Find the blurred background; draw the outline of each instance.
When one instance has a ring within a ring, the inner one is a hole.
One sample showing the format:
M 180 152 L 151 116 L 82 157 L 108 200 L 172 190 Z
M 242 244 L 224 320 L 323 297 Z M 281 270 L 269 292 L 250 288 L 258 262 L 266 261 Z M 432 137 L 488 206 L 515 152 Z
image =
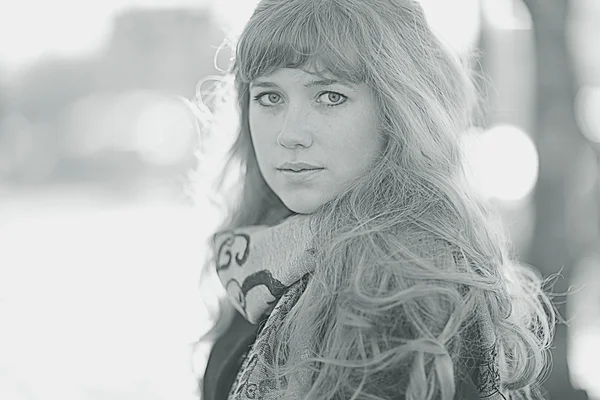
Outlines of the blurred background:
M 195 152 L 201 144 L 193 116 L 180 98 L 194 99 L 197 82 L 227 66 L 214 56 L 226 33 L 239 30 L 257 2 L 253 0 L 150 0 L 56 1 L 25 0 L 0 3 L 0 398 L 6 400 L 194 399 L 197 373 L 202 371 L 204 355 L 192 356 L 192 343 L 206 328 L 207 314 L 201 305 L 197 285 L 204 241 L 215 225 L 216 216 L 201 199 L 191 208 L 186 183 L 197 162 Z M 523 262 L 534 266 L 545 276 L 562 271 L 553 291 L 573 293 L 555 300 L 570 324 L 559 326 L 553 350 L 553 369 L 545 385 L 553 399 L 600 399 L 600 195 L 599 172 L 600 127 L 600 0 L 421 0 L 431 24 L 441 38 L 459 51 L 477 48 L 481 53 L 480 72 L 484 72 L 490 118 L 464 137 L 477 187 L 501 209 L 502 217 Z

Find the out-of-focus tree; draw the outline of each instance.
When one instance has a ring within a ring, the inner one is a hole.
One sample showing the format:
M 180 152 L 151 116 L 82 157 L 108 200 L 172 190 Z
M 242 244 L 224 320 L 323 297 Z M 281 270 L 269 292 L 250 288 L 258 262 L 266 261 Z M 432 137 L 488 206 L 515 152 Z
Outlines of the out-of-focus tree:
M 552 290 L 556 293 L 563 293 L 568 291 L 575 265 L 589 248 L 600 243 L 597 226 L 598 199 L 593 190 L 583 192 L 578 188 L 584 168 L 597 168 L 595 150 L 579 129 L 574 111 L 574 102 L 578 87 L 573 65 L 573 59 L 567 46 L 566 33 L 570 0 L 523 0 L 530 12 L 533 24 L 536 53 L 536 124 L 534 137 L 539 151 L 540 168 L 538 181 L 534 192 L 535 212 L 535 223 L 534 234 L 526 261 L 539 269 L 545 277 L 562 269 L 562 277 L 557 281 Z M 569 380 L 569 371 L 567 363 L 567 325 L 558 324 L 552 354 L 552 369 L 544 385 L 552 399 L 573 399 L 586 398 L 585 393 L 574 390 Z M 556 300 L 558 311 L 565 317 L 565 296 L 558 296 Z

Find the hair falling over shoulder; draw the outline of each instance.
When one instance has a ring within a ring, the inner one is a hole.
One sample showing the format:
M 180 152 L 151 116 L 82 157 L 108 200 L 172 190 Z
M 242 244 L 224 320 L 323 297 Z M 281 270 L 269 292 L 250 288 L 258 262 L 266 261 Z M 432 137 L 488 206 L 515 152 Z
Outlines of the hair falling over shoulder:
M 498 343 L 499 372 L 504 388 L 512 400 L 542 398 L 540 385 L 549 369 L 548 349 L 552 341 L 557 315 L 538 273 L 517 261 L 492 208 L 468 185 L 459 136 L 471 126 L 478 111 L 478 95 L 468 64 L 448 50 L 428 28 L 422 8 L 413 0 L 262 0 L 239 37 L 232 41 L 236 57 L 210 93 L 210 104 L 204 104 L 205 93 L 199 93 L 202 143 L 212 148 L 201 151 L 198 171 L 221 171 L 198 195 L 207 196 L 220 205 L 223 218 L 219 230 L 255 224 L 273 224 L 291 214 L 267 185 L 259 172 L 251 141 L 248 122 L 249 81 L 280 68 L 303 68 L 317 73 L 325 71 L 350 81 L 366 83 L 373 89 L 381 114 L 381 132 L 386 138 L 386 150 L 376 166 L 339 197 L 318 209 L 313 219 L 319 251 L 317 268 L 303 295 L 284 321 L 272 374 L 281 379 L 300 370 L 311 370 L 313 381 L 302 397 L 308 399 L 453 399 L 466 356 L 473 347 L 468 338 L 473 323 L 484 311 L 490 315 Z M 222 292 L 214 326 L 201 340 L 212 341 L 226 329 L 234 312 Z M 314 337 L 312 355 L 306 358 L 293 347 L 304 337 Z M 213 280 L 213 254 L 207 254 L 203 280 Z M 229 152 L 215 156 L 217 147 L 226 144 Z M 288 398 L 283 387 L 280 398 Z

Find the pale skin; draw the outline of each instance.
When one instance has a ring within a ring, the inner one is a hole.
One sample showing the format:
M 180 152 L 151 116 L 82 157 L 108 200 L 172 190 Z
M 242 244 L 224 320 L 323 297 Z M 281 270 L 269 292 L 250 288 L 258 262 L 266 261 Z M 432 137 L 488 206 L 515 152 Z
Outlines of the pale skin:
M 249 126 L 260 170 L 266 182 L 273 191 L 291 211 L 301 214 L 310 214 L 349 187 L 352 182 L 370 168 L 384 149 L 385 141 L 378 131 L 378 110 L 371 88 L 364 84 L 343 83 L 333 75 L 327 75 L 327 79 L 333 79 L 339 82 L 323 82 L 321 78 L 298 69 L 283 68 L 270 75 L 257 78 L 250 84 Z M 283 162 L 306 162 L 322 169 L 306 175 L 278 170 Z

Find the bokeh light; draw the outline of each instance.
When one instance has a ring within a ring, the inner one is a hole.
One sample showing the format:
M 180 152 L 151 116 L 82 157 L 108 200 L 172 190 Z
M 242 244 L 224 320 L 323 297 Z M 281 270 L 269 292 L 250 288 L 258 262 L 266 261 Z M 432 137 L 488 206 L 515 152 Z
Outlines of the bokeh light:
M 107 149 L 137 152 L 144 161 L 159 166 L 175 165 L 192 152 L 195 134 L 193 115 L 185 105 L 174 96 L 166 96 L 158 92 L 147 90 L 135 90 L 114 94 L 95 93 L 80 99 L 71 105 L 65 114 L 64 120 L 65 138 L 65 148 L 71 156 L 82 157 L 89 156 Z
M 182 160 L 190 151 L 195 133 L 193 117 L 183 103 L 174 98 L 161 100 L 152 105 L 142 112 L 136 124 L 136 134 L 137 146 L 143 159 L 153 164 L 165 166 L 175 164 Z
M 519 200 L 527 196 L 535 186 L 538 176 L 539 158 L 535 145 L 527 133 L 515 126 L 509 125 L 499 125 L 482 132 L 473 132 L 465 134 L 464 143 L 467 160 L 471 167 L 471 177 L 476 188 L 486 197 L 509 201 Z
M 467 51 L 475 45 L 480 29 L 480 0 L 458 0 L 450 1 L 428 0 L 417 0 L 422 6 L 432 30 L 448 45 L 455 50 L 461 52 Z M 455 22 L 460 20 L 460 25 Z
M 575 109 L 577 120 L 584 135 L 592 142 L 600 143 L 600 87 L 585 86 L 580 89 L 576 97 L 575 104 Z
M 532 23 L 531 16 L 526 6 L 522 0 L 482 0 L 482 10 L 489 24 L 497 29 L 504 30 L 528 30 L 532 28 Z

